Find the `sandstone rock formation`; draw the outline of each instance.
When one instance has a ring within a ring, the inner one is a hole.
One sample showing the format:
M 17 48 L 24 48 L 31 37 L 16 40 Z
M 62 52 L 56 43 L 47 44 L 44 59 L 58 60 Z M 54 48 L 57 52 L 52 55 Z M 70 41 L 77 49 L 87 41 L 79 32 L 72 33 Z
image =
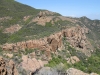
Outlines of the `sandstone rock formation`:
M 61 15 L 57 16 L 53 16 L 56 14 L 57 14 L 57 13 L 49 11 L 40 11 L 35 18 L 32 19 L 30 23 L 33 22 L 35 22 L 40 25 L 45 26 L 47 22 L 52 22 L 50 23 L 54 25 L 54 22 L 56 22 L 60 20 L 64 21 L 68 21 L 74 23 L 79 22 L 79 21 L 69 17 L 59 16 Z M 25 22 L 28 18 L 29 19 L 30 16 L 25 16 L 24 19 Z
M 27 55 L 23 55 L 22 58 L 23 61 L 21 63 L 22 68 L 26 70 L 27 71 L 31 71 L 29 72 L 33 73 L 37 70 L 38 70 L 44 66 L 43 62 L 40 60 L 38 60 L 34 58 L 31 59 L 30 57 L 29 59 Z
M 10 67 L 6 69 L 8 70 L 8 75 L 18 75 L 18 69 L 17 71 L 16 66 L 15 64 L 11 59 L 8 64 L 5 66 L 9 66 Z
M 83 28 L 79 26 L 75 27 L 73 27 L 69 29 L 66 29 L 63 34 L 64 34 L 64 35 L 69 42 L 72 46 L 77 48 L 82 49 L 82 52 L 89 56 L 90 56 L 90 51 L 88 49 L 92 50 L 91 49 L 92 47 L 90 43 L 87 39 L 85 34 L 88 33 L 88 29 L 87 28 Z
M 56 52 L 56 50 L 61 48 L 63 44 L 61 43 L 63 43 L 62 40 L 62 32 L 61 32 L 54 34 L 48 37 L 47 39 L 48 45 L 52 48 L 50 49 L 54 52 Z
M 37 22 L 37 24 L 42 25 L 42 26 L 45 26 L 47 22 L 51 22 L 52 24 L 54 24 L 54 22 L 57 22 L 58 20 L 67 20 L 67 19 L 65 19 L 65 17 L 57 16 L 58 17 L 54 16 L 55 14 L 58 14 L 54 12 L 51 12 L 51 11 L 41 11 L 37 14 L 37 16 L 34 18 L 32 19 L 32 21 L 30 22 L 31 23 L 31 22 Z M 61 18 L 60 17 L 61 17 Z M 64 19 L 63 19 L 64 18 Z
M 18 71 L 17 71 L 15 63 L 11 60 L 8 62 L 6 62 L 0 55 L 0 75 L 18 75 Z
M 71 57 L 67 59 L 67 63 L 72 63 L 73 64 L 80 61 L 78 57 L 76 56 L 71 56 Z
M 88 74 L 81 71 L 74 68 L 71 68 L 66 71 L 67 75 L 99 75 L 95 73 Z
M 45 26 L 46 22 L 49 22 L 55 17 L 51 15 L 55 14 L 52 12 L 46 11 L 42 11 L 44 12 L 40 12 L 37 16 L 37 17 L 32 20 L 31 22 L 37 22 L 37 24 L 44 26 Z M 51 16 L 47 16 L 48 15 L 49 15 Z
M 20 24 L 17 24 L 12 26 L 8 28 L 6 28 L 4 29 L 4 33 L 9 33 L 13 34 L 13 33 L 18 31 L 18 30 L 22 27 L 18 25 Z
M 75 28 L 77 27 L 73 27 L 73 28 L 65 30 L 64 33 L 64 35 L 71 44 L 72 46 L 77 47 L 84 49 L 86 48 L 87 40 L 86 39 L 85 32 L 83 28 L 79 27 Z
M 77 26 L 78 27 L 73 27 L 60 31 L 62 32 L 55 33 L 51 35 L 48 37 L 42 38 L 38 40 L 32 40 L 20 42 L 10 44 L 6 43 L 7 44 L 2 45 L 2 49 L 5 50 L 9 50 L 13 51 L 24 50 L 27 48 L 28 49 L 35 49 L 44 50 L 48 52 L 55 52 L 60 49 L 61 50 L 63 46 L 63 42 L 62 40 L 64 36 L 66 38 L 66 42 L 67 41 L 72 45 L 70 46 L 75 47 L 79 49 L 84 53 L 87 55 L 91 55 L 90 54 L 91 47 L 92 49 L 91 45 L 87 39 L 85 34 L 88 33 L 88 28 L 86 32 L 86 28 L 84 28 Z M 88 50 L 89 48 L 90 50 Z
M 7 43 L 2 46 L 3 51 L 4 50 L 8 50 L 12 51 L 16 50 L 15 51 L 19 50 L 23 50 L 27 48 L 28 49 L 32 49 L 30 48 L 36 49 L 34 48 L 45 50 L 46 48 L 47 51 L 51 50 L 55 51 L 59 48 L 61 47 L 62 43 L 61 37 L 61 33 L 56 33 L 58 34 L 54 34 L 49 37 L 37 40 L 32 40 L 21 42 L 14 43 L 10 44 Z

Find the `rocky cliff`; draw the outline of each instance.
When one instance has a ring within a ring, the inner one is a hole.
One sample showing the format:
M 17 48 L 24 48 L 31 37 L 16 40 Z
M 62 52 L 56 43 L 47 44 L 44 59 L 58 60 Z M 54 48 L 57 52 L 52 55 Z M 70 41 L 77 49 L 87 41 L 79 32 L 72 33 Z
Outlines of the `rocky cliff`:
M 91 46 L 91 45 L 87 39 L 85 34 L 89 33 L 88 32 L 88 29 L 84 27 L 85 28 L 83 28 L 79 26 L 75 27 L 74 27 L 68 28 L 67 29 L 60 31 L 62 32 L 55 33 L 53 34 L 48 37 L 42 38 L 38 40 L 32 40 L 20 42 L 14 43 L 10 43 L 12 44 L 7 43 L 3 45 L 2 44 L 2 49 L 5 50 L 16 51 L 21 50 L 25 50 L 26 48 L 29 49 L 36 49 L 43 50 L 51 52 L 57 52 L 55 51 L 60 50 L 65 47 L 63 45 L 63 40 L 61 39 L 66 38 L 66 42 L 67 41 L 72 45 L 70 46 L 83 50 L 81 51 L 88 55 L 88 53 L 90 53 L 92 47 Z M 88 50 L 89 48 L 90 50 L 90 51 Z

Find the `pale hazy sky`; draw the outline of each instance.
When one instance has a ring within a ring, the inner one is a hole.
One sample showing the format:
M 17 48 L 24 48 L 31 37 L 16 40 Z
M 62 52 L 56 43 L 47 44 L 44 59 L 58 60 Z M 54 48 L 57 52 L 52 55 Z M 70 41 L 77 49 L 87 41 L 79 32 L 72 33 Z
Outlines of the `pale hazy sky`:
M 15 0 L 21 3 L 26 4 L 32 7 L 39 9 L 46 9 L 52 11 L 57 12 L 64 16 L 68 16 L 77 17 L 86 16 L 91 19 L 100 19 L 100 0 Z

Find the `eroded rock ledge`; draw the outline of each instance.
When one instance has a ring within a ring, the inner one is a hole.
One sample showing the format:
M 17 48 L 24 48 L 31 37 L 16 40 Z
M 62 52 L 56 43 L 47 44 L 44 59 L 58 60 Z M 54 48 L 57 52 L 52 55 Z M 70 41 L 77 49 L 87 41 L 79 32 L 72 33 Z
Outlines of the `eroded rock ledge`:
M 85 34 L 88 33 L 88 29 L 84 27 L 85 28 L 79 27 L 81 26 L 77 26 L 75 27 L 67 28 L 67 29 L 60 31 L 62 32 L 55 33 L 51 35 L 48 37 L 42 38 L 38 40 L 32 40 L 19 42 L 15 43 L 10 43 L 12 44 L 7 43 L 1 46 L 3 50 L 8 50 L 12 51 L 25 50 L 26 48 L 29 49 L 33 49 L 38 48 L 36 49 L 44 50 L 50 53 L 52 50 L 52 52 L 56 52 L 57 50 L 61 50 L 64 46 L 63 47 L 63 43 L 62 39 L 65 37 L 67 41 L 71 44 L 71 46 L 81 49 L 82 49 L 83 52 L 86 53 L 88 52 L 86 50 L 90 49 L 91 50 L 90 48 L 92 48 L 90 43 L 87 39 Z

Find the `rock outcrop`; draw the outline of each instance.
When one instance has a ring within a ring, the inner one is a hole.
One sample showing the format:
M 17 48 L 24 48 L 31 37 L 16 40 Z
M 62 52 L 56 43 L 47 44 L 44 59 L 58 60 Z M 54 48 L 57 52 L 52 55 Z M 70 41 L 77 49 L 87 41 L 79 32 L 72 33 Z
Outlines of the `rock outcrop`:
M 46 22 L 50 22 L 54 17 L 55 16 L 51 16 L 55 13 L 48 11 L 45 11 L 41 12 L 37 15 L 38 16 L 31 20 L 33 21 L 30 22 L 37 22 L 37 24 L 44 26 L 45 26 Z M 48 16 L 47 17 L 47 15 L 48 15 Z M 50 16 L 49 17 L 49 15 L 50 15 Z
M 77 27 L 73 27 L 73 28 L 68 29 L 64 31 L 64 35 L 70 43 L 72 46 L 77 47 L 84 49 L 88 48 L 86 47 L 87 41 L 85 34 L 85 32 L 83 28 L 79 27 L 75 28 Z
M 38 70 L 44 66 L 43 62 L 40 60 L 38 60 L 34 58 L 31 59 L 30 57 L 29 59 L 27 55 L 23 55 L 22 58 L 23 61 L 21 63 L 22 68 L 26 70 L 27 71 L 31 71 L 29 72 L 33 73 L 37 70 Z
M 4 29 L 4 33 L 9 33 L 13 34 L 13 33 L 18 31 L 21 27 L 19 24 L 17 24 L 12 26 L 8 28 L 6 28 Z
M 0 75 L 18 75 L 18 69 L 17 71 L 16 67 L 15 63 L 11 60 L 7 62 L 0 56 Z
M 95 73 L 88 74 L 83 72 L 79 70 L 74 68 L 71 68 L 67 70 L 66 73 L 68 75 L 99 75 Z
M 73 64 L 80 61 L 78 57 L 76 56 L 71 56 L 71 57 L 67 59 L 67 63 L 72 63 Z
M 84 27 L 83 28 L 79 26 L 75 27 L 73 27 L 69 29 L 66 29 L 63 34 L 64 34 L 64 38 L 65 36 L 67 40 L 72 46 L 82 50 L 82 52 L 89 56 L 90 56 L 91 47 L 92 48 L 93 48 L 90 43 L 87 39 L 86 37 L 86 33 L 88 33 L 88 29 Z M 90 52 L 89 50 L 90 48 Z
M 26 48 L 29 49 L 33 48 L 34 50 L 36 48 L 42 50 L 51 51 L 49 50 L 55 51 L 62 46 L 62 44 L 61 33 L 56 33 L 58 34 L 54 34 L 49 37 L 43 38 L 44 39 L 35 40 L 31 40 L 22 42 L 12 43 L 14 44 L 9 44 L 7 43 L 2 46 L 2 49 L 5 50 L 16 51 L 21 50 L 25 50 Z
M 7 44 L 2 45 L 2 49 L 5 50 L 9 50 L 13 51 L 24 50 L 27 48 L 28 49 L 35 49 L 44 50 L 48 52 L 52 52 L 50 51 L 55 52 L 58 50 L 61 50 L 63 47 L 63 42 L 62 40 L 64 36 L 66 38 L 66 42 L 67 41 L 72 45 L 70 46 L 75 47 L 81 49 L 81 51 L 88 55 L 89 55 L 90 51 L 88 49 L 92 48 L 91 45 L 87 39 L 85 34 L 88 33 L 88 29 L 77 26 L 78 27 L 67 28 L 69 29 L 62 30 L 62 32 L 60 32 L 53 34 L 48 37 L 43 38 L 38 40 L 32 40 L 20 42 L 15 43 L 11 44 L 5 43 Z
M 49 11 L 40 11 L 35 18 L 32 19 L 30 23 L 33 22 L 35 22 L 39 25 L 45 26 L 47 22 L 51 22 L 51 24 L 55 24 L 53 23 L 56 22 L 59 20 L 68 20 L 64 17 L 58 16 L 57 17 L 53 15 L 57 15 L 57 13 Z
M 44 67 L 38 71 L 35 75 L 99 75 L 95 73 L 87 74 L 89 73 L 84 73 L 83 71 L 73 68 L 69 68 L 68 70 L 64 72 L 65 71 L 60 71 L 62 72 L 55 70 L 57 69 L 53 69 L 49 67 Z
M 17 71 L 16 66 L 15 64 L 11 59 L 8 64 L 6 66 L 10 68 L 7 68 L 7 71 L 8 75 L 18 75 L 18 69 Z

